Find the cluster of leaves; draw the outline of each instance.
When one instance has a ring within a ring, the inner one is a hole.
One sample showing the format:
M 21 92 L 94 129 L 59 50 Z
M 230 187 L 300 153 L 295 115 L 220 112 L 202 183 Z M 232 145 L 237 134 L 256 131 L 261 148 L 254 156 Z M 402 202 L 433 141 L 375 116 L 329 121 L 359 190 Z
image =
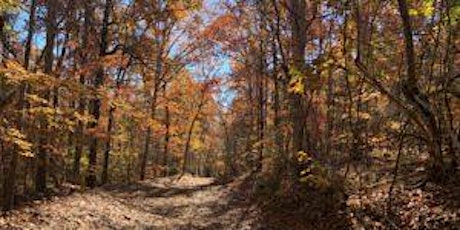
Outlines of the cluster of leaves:
M 15 0 L 3 0 L 1 1 L 0 2 L 0 12 L 7 12 L 15 10 L 17 10 L 20 4 L 19 1 Z
M 196 42 L 195 28 L 200 27 L 197 13 L 202 7 L 202 1 L 85 1 L 77 2 L 56 0 L 48 1 L 0 1 L 0 8 L 2 16 L 7 11 L 27 20 L 24 25 L 13 21 L 2 21 L 2 26 L 16 29 L 13 33 L 27 36 L 7 36 L 2 32 L 2 44 L 12 49 L 2 51 L 2 65 L 0 69 L 0 97 L 1 113 L 0 142 L 3 170 L 11 172 L 0 178 L 4 181 L 2 203 L 5 209 L 10 209 L 16 192 L 44 194 L 49 187 L 58 187 L 64 182 L 93 186 L 100 183 L 126 180 L 178 173 L 183 169 L 199 173 L 214 174 L 214 163 L 219 147 L 216 115 L 220 109 L 213 98 L 214 90 L 218 84 L 209 73 L 195 73 L 185 66 L 195 65 L 198 57 L 207 51 Z M 52 185 L 47 178 L 68 178 Z
M 247 172 L 259 174 L 256 180 L 261 180 L 263 194 L 301 196 L 296 193 L 317 194 L 313 199 L 319 199 L 325 194 L 355 193 L 362 185 L 393 181 L 391 175 L 397 173 L 401 155 L 416 151 L 408 164 L 418 164 L 436 161 L 443 167 L 457 171 L 446 163 L 458 162 L 458 132 L 460 125 L 458 118 L 458 96 L 446 82 L 456 83 L 458 72 L 456 57 L 458 35 L 457 31 L 458 4 L 452 2 L 432 1 L 360 2 L 329 1 L 325 2 L 294 0 L 280 3 L 276 1 L 265 4 L 251 1 L 231 4 L 227 13 L 214 21 L 214 33 L 206 31 L 232 59 L 232 71 L 229 86 L 236 95 L 231 108 L 223 114 L 226 139 L 228 174 L 237 175 Z M 443 170 L 431 170 L 434 174 L 441 175 Z M 304 191 L 286 188 L 309 188 Z M 408 75 L 415 76 L 408 84 Z M 430 156 L 425 162 L 427 151 Z M 314 206 L 310 201 L 301 200 Z M 403 31 L 407 37 L 402 38 Z

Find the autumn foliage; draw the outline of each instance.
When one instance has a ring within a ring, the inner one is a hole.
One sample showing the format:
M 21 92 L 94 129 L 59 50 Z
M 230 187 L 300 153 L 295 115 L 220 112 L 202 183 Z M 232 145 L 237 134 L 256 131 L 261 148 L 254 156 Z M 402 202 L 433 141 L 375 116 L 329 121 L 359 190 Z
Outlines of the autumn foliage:
M 447 226 L 455 220 L 432 223 L 427 220 L 437 213 L 428 212 L 421 214 L 407 208 L 415 193 L 455 191 L 459 184 L 458 177 L 460 145 L 460 43 L 459 34 L 460 6 L 455 1 L 413 0 L 383 1 L 317 1 L 313 0 L 233 1 L 164 0 L 118 1 L 9 0 L 0 2 L 0 109 L 1 199 L 4 211 L 10 211 L 21 198 L 43 198 L 78 186 L 80 190 L 116 183 L 127 183 L 159 177 L 192 175 L 218 178 L 221 183 L 232 182 L 250 202 L 257 203 L 270 226 L 281 229 L 290 225 L 302 230 L 316 224 L 322 229 L 365 228 L 423 228 L 410 221 L 411 216 L 425 216 L 424 227 L 431 228 Z M 456 202 L 449 208 L 432 201 L 449 215 L 455 213 Z M 427 202 L 419 198 L 417 205 L 424 208 Z

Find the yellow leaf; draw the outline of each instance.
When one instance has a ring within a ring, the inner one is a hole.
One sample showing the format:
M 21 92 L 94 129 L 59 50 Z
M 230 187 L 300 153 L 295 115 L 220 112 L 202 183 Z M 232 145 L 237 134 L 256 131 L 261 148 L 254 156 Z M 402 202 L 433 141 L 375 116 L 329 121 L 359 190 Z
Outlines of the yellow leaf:
M 308 154 L 303 151 L 299 151 L 297 154 L 297 158 L 298 162 L 305 162 L 311 159 L 312 158 L 308 155 L 310 154 Z
M 359 116 L 361 119 L 368 120 L 372 117 L 371 116 L 369 113 L 363 112 L 359 114 Z
M 390 123 L 390 128 L 394 130 L 399 130 L 401 126 L 402 125 L 398 122 L 393 121 L 391 122 Z
M 410 16 L 416 16 L 420 13 L 415 9 L 409 9 L 409 11 L 408 12 Z

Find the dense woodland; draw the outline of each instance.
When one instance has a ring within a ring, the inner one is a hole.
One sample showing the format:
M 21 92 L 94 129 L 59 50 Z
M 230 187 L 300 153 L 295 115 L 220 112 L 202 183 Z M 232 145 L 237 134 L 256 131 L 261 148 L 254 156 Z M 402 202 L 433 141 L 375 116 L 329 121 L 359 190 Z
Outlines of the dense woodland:
M 180 178 L 185 175 L 216 178 L 222 184 L 232 183 L 236 191 L 258 206 L 273 224 L 288 223 L 284 229 L 306 229 L 310 226 L 326 229 L 344 229 L 351 226 L 373 229 L 454 229 L 460 225 L 459 169 L 460 153 L 460 2 L 455 0 L 263 0 L 22 0 L 0 0 L 0 155 L 1 207 L 8 212 L 27 200 L 49 197 L 71 187 L 79 192 L 111 184 L 125 184 L 165 177 Z M 430 191 L 446 199 L 425 209 L 421 200 L 413 201 L 414 193 L 424 194 Z M 432 212 L 434 206 L 442 211 Z

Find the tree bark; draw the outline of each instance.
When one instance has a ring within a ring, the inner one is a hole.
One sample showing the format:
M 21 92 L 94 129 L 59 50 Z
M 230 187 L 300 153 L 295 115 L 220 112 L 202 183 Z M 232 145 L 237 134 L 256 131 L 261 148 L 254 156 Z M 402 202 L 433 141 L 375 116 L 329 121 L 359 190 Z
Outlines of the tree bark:
M 438 177 L 442 177 L 444 165 L 441 147 L 442 133 L 437 124 L 436 118 L 429 101 L 426 95 L 423 94 L 418 87 L 416 72 L 415 54 L 413 40 L 411 23 L 407 4 L 405 0 L 398 0 L 398 8 L 402 20 L 405 46 L 405 56 L 407 72 L 403 82 L 403 92 L 406 98 L 420 113 L 429 133 L 429 140 L 428 147 L 431 159 L 431 176 Z M 436 180 L 438 178 L 432 178 Z
M 15 149 L 9 148 L 7 146 L 4 157 L 4 164 L 9 166 L 3 168 L 4 172 L 3 173 L 4 176 L 3 183 L 3 211 L 9 211 L 13 208 L 14 204 L 14 199 L 16 188 L 16 172 L 18 160 L 18 154 Z
M 114 124 L 114 117 L 113 113 L 115 112 L 115 107 L 111 104 L 109 111 L 108 117 L 107 134 L 107 138 L 105 143 L 105 147 L 103 160 L 101 180 L 101 184 L 106 184 L 109 180 L 109 173 L 108 171 L 110 154 L 111 150 L 111 142 L 112 138 L 111 136 L 112 128 Z
M 149 152 L 149 149 L 153 133 L 153 131 L 149 123 L 149 127 L 147 129 L 146 137 L 145 139 L 144 148 L 141 161 L 140 178 L 140 180 L 144 180 L 146 175 L 146 170 Z M 157 83 L 155 83 L 153 96 L 149 111 L 150 111 L 150 120 L 152 121 L 155 119 L 156 113 L 158 91 L 158 88 Z
M 108 116 L 107 134 L 107 138 L 105 144 L 105 148 L 103 160 L 103 166 L 101 178 L 101 182 L 102 184 L 106 184 L 109 180 L 109 171 L 108 173 L 110 154 L 111 150 L 112 134 L 112 130 L 114 126 L 114 113 L 116 109 L 115 105 L 111 104 L 109 109 Z M 123 83 L 124 80 L 125 70 L 120 68 L 118 73 L 117 76 L 115 88 L 115 92 L 114 99 L 116 100 L 118 97 L 120 88 Z
M 96 172 L 97 164 L 97 153 L 98 139 L 96 136 L 92 136 L 90 140 L 89 153 L 89 159 L 88 174 L 86 179 L 86 183 L 88 187 L 93 188 L 96 186 L 97 180 Z M 106 55 L 108 44 L 108 33 L 109 21 L 112 5 L 112 0 L 107 0 L 105 6 L 103 17 L 102 27 L 101 32 L 99 53 L 99 57 L 102 58 Z M 96 94 L 95 98 L 90 101 L 90 112 L 95 121 L 89 123 L 89 128 L 93 130 L 97 128 L 100 116 L 100 109 L 101 101 Z M 96 73 L 93 86 L 96 90 L 100 88 L 104 83 L 104 70 L 101 63 L 100 66 Z
M 189 161 L 190 156 L 189 152 L 191 140 L 192 135 L 195 124 L 197 121 L 201 112 L 201 110 L 205 103 L 204 99 L 205 97 L 205 93 L 207 93 L 203 90 L 196 114 L 193 117 L 187 133 L 187 137 L 185 145 L 183 158 L 182 171 L 179 177 L 180 178 L 187 172 L 188 168 Z
M 157 42 L 158 51 L 156 59 L 156 64 L 153 82 L 154 86 L 154 90 L 153 95 L 151 99 L 149 112 L 150 114 L 150 121 L 154 121 L 156 115 L 157 103 L 158 96 L 160 88 L 160 82 L 162 77 L 163 69 L 163 47 L 161 43 Z M 146 168 L 148 159 L 149 149 L 150 144 L 153 133 L 151 126 L 149 124 L 145 141 L 143 154 L 142 154 L 140 174 L 140 180 L 144 180 L 146 175 Z
M 57 2 L 54 0 L 48 0 L 46 3 L 48 9 L 46 17 L 46 44 L 43 52 L 44 60 L 44 73 L 48 74 L 52 74 L 53 69 L 54 55 L 53 51 L 54 49 L 54 43 L 57 32 L 56 27 L 56 12 Z M 46 186 L 48 166 L 48 155 L 46 147 L 45 147 L 48 141 L 47 134 L 47 122 L 42 117 L 41 126 L 41 132 L 39 132 L 38 142 L 39 142 L 38 146 L 37 159 L 38 163 L 37 168 L 35 182 L 35 188 L 37 193 L 46 193 Z M 45 98 L 49 98 L 49 92 L 45 92 Z
M 36 4 L 36 0 L 31 0 L 31 4 L 30 11 L 28 27 L 28 31 L 24 54 L 24 68 L 27 70 L 29 67 L 30 60 L 31 46 L 33 38 L 33 36 L 35 32 L 35 20 Z
M 292 31 L 291 39 L 292 43 L 291 49 L 292 55 L 293 67 L 295 72 L 303 75 L 305 67 L 305 48 L 307 39 L 306 36 L 306 15 L 305 17 L 306 4 L 305 0 L 289 0 L 289 10 L 290 14 L 289 19 Z M 303 98 L 301 94 L 297 92 L 293 92 L 289 95 L 290 101 L 290 109 L 293 134 L 294 160 L 296 157 L 296 153 L 300 151 L 307 151 L 304 145 L 305 137 L 305 129 L 306 120 L 304 108 Z M 302 85 L 305 80 L 304 76 L 297 76 L 302 78 Z
M 163 172 L 163 176 L 167 176 L 168 175 L 168 171 L 167 164 L 168 166 L 169 149 L 170 135 L 171 137 L 170 130 L 171 121 L 170 114 L 170 110 L 168 104 L 166 104 L 165 107 L 165 127 L 166 131 L 165 132 L 163 152 L 162 160 Z M 166 82 L 164 85 L 163 83 L 163 94 L 166 99 L 167 95 L 166 90 L 167 86 Z
M 3 202 L 2 207 L 3 211 L 9 211 L 13 208 L 14 204 L 14 200 L 16 184 L 16 175 L 18 160 L 18 153 L 16 148 L 8 148 L 5 152 L 4 157 L 4 161 L 1 163 L 4 163 L 3 174 L 4 175 L 3 182 L 3 191 L 2 198 Z M 24 69 L 28 70 L 30 61 L 30 56 L 32 39 L 35 32 L 35 21 L 36 1 L 32 0 L 31 2 L 29 19 L 28 30 L 24 54 Z M 19 92 L 19 99 L 17 107 L 18 111 L 21 111 L 24 107 L 25 103 L 24 98 L 26 91 L 26 85 L 22 84 Z M 17 124 L 17 129 L 21 131 L 24 127 L 24 118 L 22 114 Z M 24 180 L 27 181 L 27 175 L 28 171 L 25 171 L 26 175 Z
M 73 178 L 75 182 L 80 183 L 80 165 L 81 157 L 83 152 L 83 148 L 86 137 L 84 133 L 84 125 L 82 121 L 78 121 L 76 132 L 75 134 L 77 138 L 73 162 Z M 82 38 L 82 48 L 79 53 L 81 65 L 85 65 L 87 62 L 87 58 L 85 53 L 89 47 L 88 35 L 91 31 L 90 27 L 92 26 L 92 14 L 93 10 L 90 6 L 88 1 L 84 1 L 84 17 L 83 34 L 81 34 Z M 81 93 L 78 103 L 78 113 L 83 114 L 87 106 L 83 93 Z M 81 74 L 79 78 L 79 82 L 82 87 L 84 87 L 86 79 L 84 74 Z

